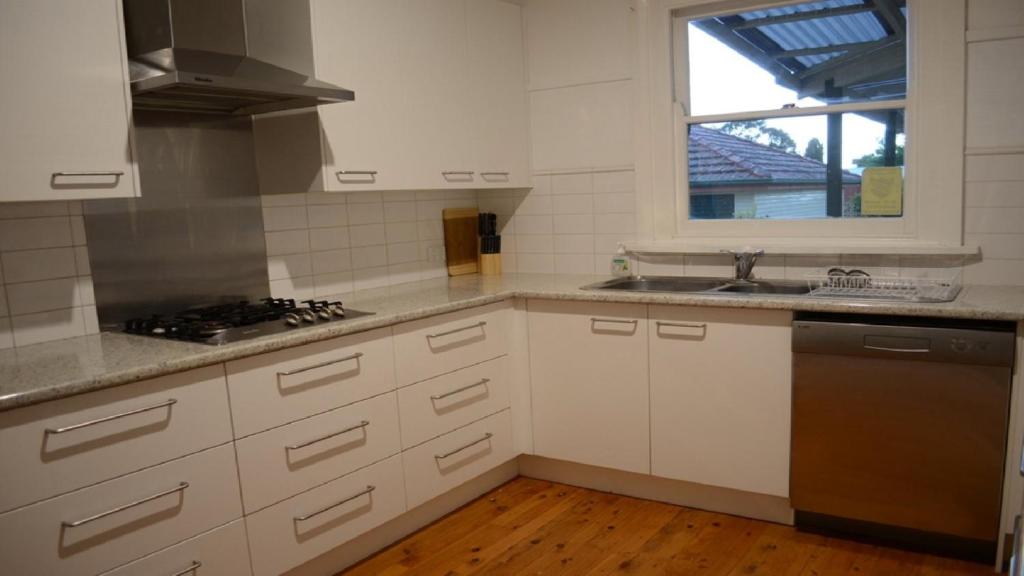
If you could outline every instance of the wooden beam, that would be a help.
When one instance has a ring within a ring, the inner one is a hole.
[[[875,0],[874,5],[885,21],[892,29],[897,38],[902,38],[906,36],[906,20],[895,0]]]
[[[878,79],[892,79],[897,72],[906,73],[906,49],[904,43],[894,43],[881,50],[865,51],[835,58],[815,66],[803,73],[795,74],[800,86],[797,91],[800,98],[817,95],[822,92],[828,82],[832,81],[834,85],[843,87]]]
[[[875,40],[871,41],[838,44],[825,46],[786,50],[775,52],[768,54],[775,59],[824,54],[838,52],[863,51],[869,50],[883,46],[891,41],[888,40]]]
[[[842,157],[842,113],[827,115],[826,169],[827,190],[826,195],[826,211],[828,217],[843,217],[843,180]]]
[[[869,4],[822,9],[777,16],[766,17],[747,20],[741,24],[730,25],[730,28],[735,30],[760,27],[813,19],[841,16],[872,11],[876,9],[873,4]]]
[[[753,62],[773,75],[779,84],[791,89],[798,90],[798,83],[794,80],[792,72],[772,58],[768,56],[761,50],[733,32],[732,29],[712,18],[691,21],[698,27],[714,37],[727,46]]]

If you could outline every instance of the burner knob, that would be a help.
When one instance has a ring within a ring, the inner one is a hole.
[[[332,312],[324,308],[317,309],[317,315],[323,320],[332,320]]]
[[[316,321],[316,317],[311,310],[303,310],[301,313],[302,320],[308,323],[313,323]]]
[[[341,317],[345,317],[345,312],[341,304],[334,304],[330,306],[331,312],[336,316]]]
[[[294,313],[289,312],[284,315],[285,323],[291,326],[298,326],[301,321],[298,315]]]
[[[157,335],[162,335],[166,333],[166,330],[162,327],[157,327],[152,329],[152,334]]]

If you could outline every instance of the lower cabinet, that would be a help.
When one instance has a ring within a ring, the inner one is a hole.
[[[233,522],[111,571],[105,572],[102,576],[252,576],[244,521],[240,519]]]
[[[787,311],[727,309],[705,307],[651,306],[649,312],[651,387],[651,433],[652,473],[657,476],[782,497],[788,497],[791,395],[791,314]]]
[[[509,409],[498,413],[458,429],[404,452],[403,457],[407,491],[408,507],[413,508],[445,492],[462,484],[515,457],[512,440],[512,423]]]
[[[396,455],[387,459],[247,516],[246,523],[255,576],[276,576],[336,547],[405,512],[405,495],[401,455]]]
[[[537,455],[638,473],[650,473],[650,430],[646,304],[601,303],[531,300],[528,304],[529,341],[532,393],[534,448]]]
[[[4,574],[60,576],[100,573],[240,518],[242,514],[233,445],[227,444],[0,515],[0,565]]]

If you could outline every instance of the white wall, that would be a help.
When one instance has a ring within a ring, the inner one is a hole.
[[[505,258],[524,272],[586,271],[592,259],[596,273],[608,271],[608,255],[617,242],[651,235],[651,231],[626,228],[626,222],[636,222],[636,208],[615,218],[589,218],[590,206],[597,202],[543,200],[543,195],[585,191],[587,178],[597,183],[600,169],[631,170],[636,165],[632,95],[635,18],[631,0],[529,0],[524,10],[530,100],[532,157],[537,188],[514,206],[507,231],[515,240],[507,244],[513,253]],[[1024,91],[1024,3],[1019,0],[969,0],[966,185],[965,198],[965,241],[981,245],[982,258],[937,257],[787,256],[766,257],[758,267],[759,276],[799,278],[834,265],[865,268],[874,273],[913,276],[945,276],[963,268],[965,283],[1024,284],[1024,115],[1020,108],[1020,96]],[[637,267],[644,274],[731,275],[730,258],[711,256],[644,256]],[[572,232],[593,237],[594,254],[582,252],[586,239],[571,237],[559,239],[557,229],[560,218],[581,226]],[[583,174],[578,185],[560,187],[561,174],[574,171]],[[573,206],[574,213],[558,214],[556,206]],[[509,210],[508,203],[494,202],[500,209]],[[481,195],[481,210],[491,202]],[[617,206],[626,204],[620,195]],[[613,219],[615,228],[605,228]]]
[[[81,202],[46,202],[42,203],[0,203],[0,349],[71,337],[97,333],[98,327]]]

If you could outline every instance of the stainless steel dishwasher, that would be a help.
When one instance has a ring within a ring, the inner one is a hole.
[[[798,527],[836,532],[984,561],[993,560],[998,537],[1015,337],[1013,323],[818,314],[800,314],[793,323],[794,360],[791,479],[791,497]]]

